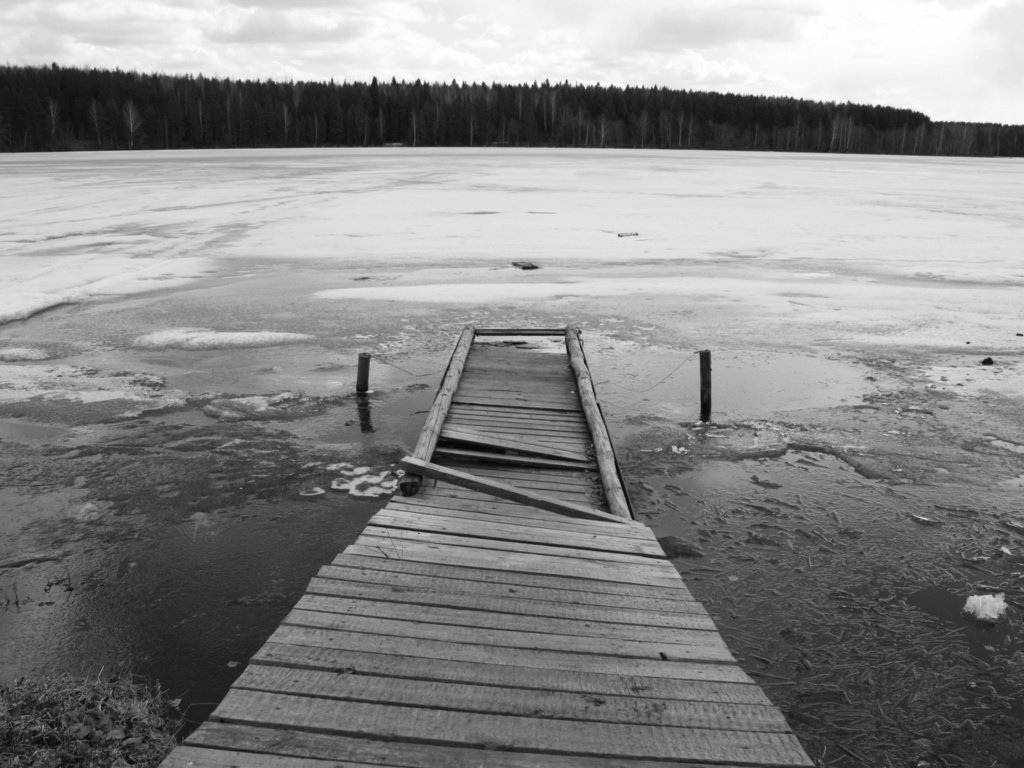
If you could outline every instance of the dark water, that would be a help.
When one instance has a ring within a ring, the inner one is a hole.
[[[0,669],[5,680],[52,671],[90,672],[125,667],[144,677],[159,681],[177,698],[192,725],[202,721],[301,594],[311,576],[356,538],[387,497],[357,496],[331,490],[316,497],[299,495],[315,485],[327,489],[340,472],[326,469],[339,460],[383,472],[413,443],[433,395],[432,387],[415,386],[346,400],[317,417],[296,422],[222,425],[192,410],[151,418],[127,431],[114,429],[101,457],[64,458],[59,464],[108,499],[87,501],[75,491],[35,488],[32,512],[47,504],[67,510],[27,526],[20,555],[4,556],[0,569]],[[242,443],[229,463],[209,445]],[[165,446],[193,446],[198,449],[177,455]],[[284,433],[294,448],[264,437]]]

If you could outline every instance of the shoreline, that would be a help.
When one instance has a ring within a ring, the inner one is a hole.
[[[205,201],[161,213],[174,186],[203,177],[203,169],[183,167],[127,217],[164,221],[163,243],[188,242],[190,257],[207,247],[218,271],[151,291],[73,304],[0,326],[0,346],[46,357],[0,362],[0,501],[8,511],[0,556],[0,678],[53,667],[72,671],[129,659],[203,716],[319,568],[356,535],[384,499],[351,493],[355,467],[381,480],[414,442],[457,335],[464,325],[582,326],[595,383],[634,501],[657,532],[697,542],[705,557],[676,562],[748,669],[791,714],[806,744],[834,755],[844,726],[860,728],[857,749],[881,764],[888,740],[908,759],[921,758],[907,733],[926,732],[935,749],[964,750],[939,719],[979,712],[978,753],[1012,743],[995,718],[1024,718],[1015,703],[1023,689],[1024,523],[1018,499],[1024,480],[1024,319],[1012,298],[1020,269],[1005,247],[1015,220],[973,213],[966,222],[924,213],[901,230],[907,209],[936,205],[929,189],[909,195],[891,216],[862,178],[820,210],[811,205],[826,186],[798,163],[783,178],[763,179],[749,167],[724,168],[720,180],[680,155],[678,191],[660,181],[595,191],[615,169],[590,169],[542,152],[552,169],[525,167],[502,182],[499,168],[457,171],[424,191],[398,166],[378,191],[358,191],[338,168],[299,176],[267,203],[231,178]],[[988,634],[963,619],[955,602],[988,586],[1007,592],[1007,623]],[[1006,286],[958,281],[975,266],[959,239],[948,253],[940,245],[963,223],[962,238],[988,242]],[[698,429],[697,349],[713,350],[714,424]],[[362,409],[352,395],[358,352],[372,352],[371,395]],[[448,283],[459,287],[455,300],[400,301],[387,291],[405,285],[412,296]],[[930,264],[904,243],[940,249],[927,270],[946,271],[946,280],[913,272]],[[219,218],[243,211],[237,230],[218,229]],[[909,693],[918,682],[922,692],[912,707],[889,692]],[[876,668],[888,670],[880,687],[860,679]],[[902,243],[888,272],[879,268],[888,249]],[[527,273],[509,265],[523,257],[541,266]],[[281,258],[292,247],[305,249],[302,259]],[[480,285],[519,285],[510,293]],[[532,178],[540,193],[519,188]]]

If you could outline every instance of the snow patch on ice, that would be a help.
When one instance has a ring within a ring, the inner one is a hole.
[[[359,299],[434,303],[480,303],[503,301],[543,300],[574,297],[622,296],[637,293],[672,293],[682,287],[683,280],[667,280],[663,277],[653,277],[649,279],[616,279],[537,283],[493,283],[467,282],[456,284],[433,284],[379,287],[373,286],[324,290],[316,293],[315,298],[334,300]]]
[[[29,347],[6,347],[0,349],[0,362],[8,362],[37,361],[49,359],[51,356],[47,351],[42,349]]]
[[[88,251],[67,255],[45,254],[45,258],[4,257],[4,281],[0,289],[0,324],[26,319],[41,312],[61,305],[85,302],[99,297],[129,295],[181,285],[209,273],[211,264],[205,259],[191,258],[148,259],[122,255],[108,255]]]
[[[1019,365],[1017,361],[1003,357],[996,366],[981,366],[976,359],[962,365],[934,366],[924,371],[925,377],[931,382],[932,386],[966,395],[977,395],[984,391],[989,391],[1010,396],[1024,396],[1024,366]]]
[[[20,402],[38,398],[49,400],[63,399],[84,403],[98,403],[114,401],[127,401],[132,404],[121,416],[133,417],[149,411],[183,407],[189,399],[185,392],[165,388],[163,379],[148,374],[104,373],[90,367],[69,365],[50,366],[26,365],[0,367],[0,403]]]
[[[253,419],[263,420],[288,418],[296,414],[295,407],[307,405],[301,395],[289,392],[284,392],[276,395],[261,395],[231,398],[216,398],[203,407],[203,412],[208,416],[224,421],[239,421]]]
[[[201,328],[179,328],[160,331],[141,336],[134,341],[134,346],[145,349],[161,349],[172,348],[196,350],[220,349],[240,347],[265,347],[314,341],[316,337],[305,334],[267,331],[249,332],[224,332]]]

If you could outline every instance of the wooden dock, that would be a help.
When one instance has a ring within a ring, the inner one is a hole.
[[[413,455],[405,458],[403,492],[373,517],[359,539],[319,571],[304,595],[252,660],[211,717],[165,760],[162,768],[209,767],[298,768],[376,766],[482,768],[654,766],[813,766],[780,713],[736,663],[703,607],[695,601],[648,527],[634,521],[576,330],[501,331],[468,329],[462,333]]]

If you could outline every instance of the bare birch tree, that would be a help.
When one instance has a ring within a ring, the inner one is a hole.
[[[135,104],[132,100],[127,100],[122,107],[122,115],[128,136],[129,149],[134,149],[135,138],[142,126],[142,116]]]

